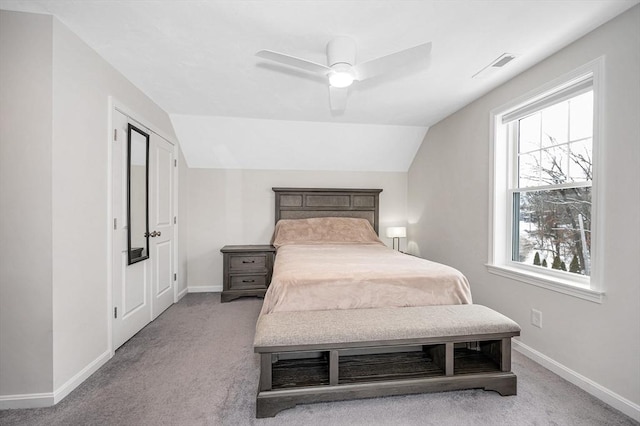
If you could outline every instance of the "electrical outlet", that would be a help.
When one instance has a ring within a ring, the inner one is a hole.
[[[532,309],[531,312],[531,324],[539,328],[542,328],[542,312],[536,309]]]

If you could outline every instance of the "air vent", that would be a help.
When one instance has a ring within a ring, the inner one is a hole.
[[[514,59],[515,59],[515,55],[511,54],[505,53],[490,65],[492,67],[502,67]]]
[[[517,55],[509,53],[504,53],[490,64],[486,66],[478,72],[471,77],[474,78],[481,78],[486,77],[492,74],[499,69],[503,67],[510,62],[515,59]]]

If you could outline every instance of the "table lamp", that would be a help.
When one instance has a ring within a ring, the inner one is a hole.
[[[397,241],[397,250],[399,251],[400,246],[400,242],[399,239],[402,238],[406,238],[406,227],[388,227],[386,230],[386,236],[393,239],[393,248],[396,249],[396,239]]]

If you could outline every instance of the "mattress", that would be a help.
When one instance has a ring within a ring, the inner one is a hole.
[[[330,244],[296,244],[280,246],[277,252],[272,280],[264,300],[262,314],[283,311],[320,310],[464,304],[473,303],[468,279],[459,271],[451,267],[395,251],[381,244]]]

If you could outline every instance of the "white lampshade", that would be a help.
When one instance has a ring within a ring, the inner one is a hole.
[[[405,238],[406,236],[406,227],[388,227],[386,230],[386,236],[389,238]]]

